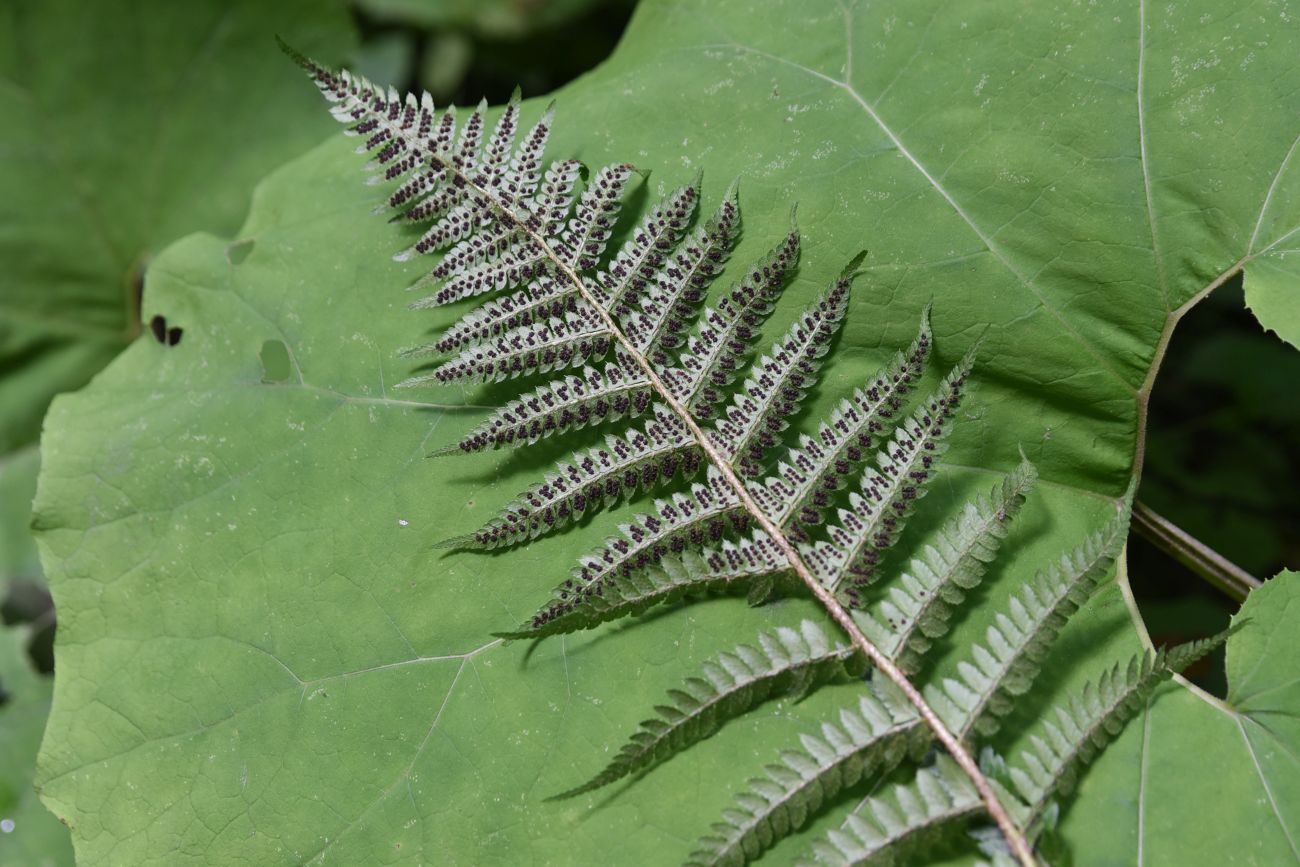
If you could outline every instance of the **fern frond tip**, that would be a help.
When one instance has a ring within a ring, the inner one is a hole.
[[[451,537],[435,543],[431,547],[435,549],[444,549],[467,550],[479,549],[483,547],[473,534],[463,534]]]
[[[862,263],[868,255],[868,251],[864,249],[860,251],[852,257],[841,272],[839,280],[843,282],[849,282],[856,278],[862,272],[859,270]]]

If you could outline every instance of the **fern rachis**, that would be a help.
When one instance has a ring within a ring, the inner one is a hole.
[[[459,548],[513,544],[562,527],[584,511],[703,470],[704,479],[658,503],[656,514],[639,516],[580,565],[553,600],[510,638],[584,628],[697,592],[744,583],[759,602],[777,579],[790,574],[849,638],[847,646],[829,642],[813,627],[800,651],[783,636],[720,658],[678,693],[602,774],[565,794],[588,790],[666,759],[766,698],[802,693],[829,679],[859,677],[867,662],[879,673],[865,687],[878,700],[892,690],[897,727],[868,737],[865,723],[850,736],[832,725],[804,745],[821,763],[790,756],[743,812],[723,818],[725,845],[707,858],[748,861],[814,811],[823,796],[892,761],[873,752],[896,738],[940,745],[966,793],[942,817],[986,813],[1021,863],[1034,863],[1025,829],[1039,810],[986,776],[965,746],[1007,708],[1004,697],[1027,689],[1047,644],[1095,585],[1096,568],[1114,557],[1113,544],[1063,560],[1052,602],[1012,608],[1007,624],[951,683],[919,689],[907,677],[995,552],[1002,528],[1032,481],[1032,467],[952,525],[872,611],[871,587],[916,503],[932,480],[974,359],[970,354],[891,432],[889,424],[922,368],[932,340],[925,323],[915,345],[828,419],[817,439],[804,438],[770,478],[762,475],[790,417],[803,401],[844,314],[858,256],[754,366],[728,406],[726,393],[799,253],[794,231],[713,307],[702,308],[707,288],[720,274],[740,225],[734,185],[711,218],[690,230],[700,201],[699,182],[672,191],[642,219],[613,256],[605,255],[633,169],[619,164],[596,172],[579,196],[576,163],[541,164],[553,112],[550,108],[515,149],[521,103],[513,98],[489,136],[479,106],[456,134],[455,112],[437,114],[428,96],[399,98],[347,73],[335,73],[289,50],[376,158],[379,181],[399,183],[387,202],[407,221],[433,224],[399,258],[447,250],[421,286],[436,287],[416,308],[493,295],[418,353],[455,353],[429,374],[405,383],[516,379],[555,371],[560,375],[500,410],[448,452],[527,444],[562,432],[625,419],[646,419],[643,426],[575,458],[475,534],[448,541]],[[1065,743],[1058,769],[1035,782],[1048,792],[1086,751]],[[943,789],[939,770],[917,774],[922,800]],[[1106,708],[1106,730],[1133,704],[1124,698]],[[835,520],[821,527],[824,512],[838,504]],[[1092,739],[1097,729],[1083,726],[1075,734]]]

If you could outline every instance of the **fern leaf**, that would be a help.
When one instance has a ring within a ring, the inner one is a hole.
[[[496,193],[506,201],[512,201],[519,197],[520,186],[528,187],[521,191],[526,195],[531,194],[535,188],[540,169],[540,151],[544,146],[554,114],[553,103],[544,113],[513,159],[515,141],[518,133],[520,116],[521,92],[517,86],[499,118],[493,134],[488,141],[474,180],[478,185]],[[532,176],[531,187],[527,182]]]
[[[1038,476],[1032,464],[1025,460],[986,498],[980,496],[962,506],[962,510],[937,531],[933,541],[899,578],[892,583],[883,599],[856,619],[865,634],[908,674],[915,674],[932,641],[946,633],[952,608],[964,600],[966,591],[978,585],[1007,531],[1007,523],[1016,515]]]
[[[851,282],[864,254],[859,254],[824,295],[798,318],[768,355],[755,364],[745,384],[716,426],[715,440],[721,453],[746,475],[758,475],[765,452],[776,443],[776,436],[788,426],[789,420],[815,381],[815,376],[847,309]]]
[[[677,417],[661,405],[656,405],[653,417],[642,430],[633,429],[623,436],[607,436],[605,446],[586,450],[559,464],[557,470],[507,504],[496,517],[469,536],[454,541],[459,548],[496,548],[539,536],[565,526],[589,510],[677,477],[691,478],[699,469],[701,458],[698,446]]]
[[[654,278],[657,271],[681,237],[694,214],[699,198],[698,185],[688,185],[676,189],[650,210],[620,248],[608,266],[598,274],[589,287],[592,295],[601,307],[612,312],[619,319],[625,318],[635,307],[639,298]]]
[[[792,228],[784,241],[753,266],[726,294],[715,307],[706,308],[678,360],[678,369],[667,372],[664,377],[666,384],[697,418],[710,418],[723,398],[763,321],[769,314],[798,262],[801,242],[796,228]]]
[[[703,665],[700,676],[687,680],[681,689],[669,691],[669,703],[656,707],[657,717],[644,721],[612,761],[591,780],[553,797],[567,798],[600,788],[625,776],[648,769],[697,742],[712,736],[724,723],[764,700],[785,695],[801,695],[817,684],[861,673],[861,666],[851,672],[850,661],[857,658],[852,647],[831,641],[815,623],[804,620],[799,629],[782,628],[759,636],[758,647],[743,644]]]
[[[761,530],[755,530],[750,537],[734,542],[725,539],[722,544],[697,551],[688,548],[679,555],[665,555],[658,564],[611,576],[604,582],[602,592],[589,594],[547,620],[539,622],[537,618],[514,632],[497,634],[505,638],[536,638],[588,629],[605,622],[640,613],[652,607],[673,602],[689,595],[724,591],[739,583],[752,584],[754,579],[769,578],[787,572],[789,563],[781,549]]]
[[[598,369],[589,367],[581,372],[550,381],[494,412],[455,445],[442,450],[471,452],[491,447],[528,444],[550,436],[617,419],[640,416],[650,407],[653,393],[644,375],[631,361],[616,353],[617,360]]]
[[[750,788],[736,797],[736,807],[724,812],[722,820],[712,825],[713,833],[701,838],[687,862],[692,867],[746,864],[801,827],[843,790],[865,778],[891,770],[917,743],[925,727],[910,704],[887,687],[878,689],[873,683],[854,708],[841,710],[838,723],[823,723],[819,735],[801,735],[801,749],[784,751],[779,762],[766,767],[766,777],[750,780]]]
[[[898,428],[889,444],[877,456],[875,468],[864,472],[859,487],[862,493],[852,493],[848,509],[839,509],[838,522],[828,528],[830,541],[804,548],[808,565],[830,590],[840,592],[852,608],[861,608],[863,588],[877,577],[876,569],[883,554],[896,540],[913,508],[935,475],[935,461],[943,453],[952,419],[960,403],[973,358],[973,349],[950,373],[907,423]]]
[[[1029,747],[1020,754],[1019,761],[1008,767],[1009,779],[1030,807],[1026,826],[1039,816],[1053,796],[1068,794],[1075,786],[1080,768],[1090,762],[1122,729],[1126,721],[1144,707],[1147,699],[1158,685],[1223,642],[1228,633],[1179,646],[1171,651],[1147,652],[1132,657],[1126,666],[1117,664],[1063,703],[1052,708],[1040,719],[1037,732],[1029,737]]]
[[[534,628],[542,626],[586,601],[590,596],[603,594],[611,581],[658,562],[666,555],[680,553],[688,548],[718,542],[726,532],[744,530],[748,524],[748,516],[734,491],[714,468],[710,467],[705,483],[693,485],[689,493],[679,493],[658,502],[656,515],[638,515],[632,523],[620,527],[624,538],[611,537],[598,551],[581,559],[571,578],[555,589],[555,599],[532,618]]]
[[[570,288],[544,274],[516,291],[488,301],[468,312],[453,324],[433,343],[407,350],[401,354],[407,357],[454,352],[468,346],[486,342],[523,326],[539,324],[577,312],[580,299]]]
[[[956,678],[944,678],[940,685],[928,684],[924,691],[928,701],[954,733],[965,739],[972,731],[988,736],[999,728],[998,719],[1011,710],[1013,697],[1026,693],[1037,674],[1044,656],[1066,622],[1088,599],[1105,576],[1127,537],[1129,511],[1127,505],[1103,528],[1060,559],[1059,563],[1040,573],[1011,598],[1006,609],[996,615],[983,644],[973,646],[968,659],[958,664]]]
[[[422,140],[424,149],[436,158],[431,164],[419,161],[415,152],[408,153],[405,164],[392,167],[390,180],[410,174],[408,178],[397,187],[387,200],[387,207],[396,210],[406,207],[436,189],[446,177],[444,166],[451,160],[456,136],[456,108],[450,105],[441,116],[436,127],[431,124],[434,108],[432,101],[426,94],[421,100],[423,113],[427,111],[431,123],[426,124],[423,119],[417,130],[416,139]],[[368,119],[363,125],[376,122]],[[381,205],[378,212],[385,210]]]
[[[544,251],[540,245],[530,240],[514,238],[511,246],[496,258],[464,271],[446,281],[438,291],[411,304],[412,309],[421,309],[449,304],[489,292],[497,292],[521,286],[544,275],[548,267]]]
[[[626,163],[602,168],[584,189],[574,215],[552,245],[564,266],[579,270],[589,270],[597,265],[610,235],[620,208],[623,193],[628,183],[635,174],[635,169]]]
[[[778,467],[775,475],[749,487],[755,500],[776,523],[789,526],[788,535],[797,541],[809,542],[807,528],[821,522],[823,510],[829,506],[831,495],[843,486],[848,476],[869,458],[886,423],[902,407],[904,399],[922,375],[932,342],[928,307],[923,316],[918,336],[906,353],[898,353],[888,365],[874,376],[870,385],[857,390],[822,422],[815,437],[801,436],[799,448],[792,449]]]
[[[716,213],[679,246],[678,251],[658,271],[638,304],[644,318],[629,324],[626,333],[634,348],[648,356],[657,367],[667,366],[669,359],[665,350],[677,349],[681,344],[681,334],[687,323],[697,313],[708,287],[721,270],[739,233],[740,219],[735,182],[726,192]]]
[[[833,830],[811,844],[812,855],[795,862],[801,865],[819,864],[841,867],[911,863],[906,858],[952,826],[977,814],[983,805],[975,789],[953,761],[941,754],[932,767],[919,769],[912,783],[895,786],[889,794],[869,798],[848,816],[838,830]]]
[[[612,336],[595,312],[583,302],[574,311],[565,313],[563,318],[552,318],[545,323],[520,326],[489,342],[468,347],[430,373],[404,381],[400,386],[408,387],[433,381],[440,383],[497,381],[580,365],[607,355],[612,345]]]
[[[498,258],[521,237],[519,227],[509,223],[496,223],[485,227],[479,232],[450,247],[428,276],[410,288],[418,288],[464,272]],[[571,182],[576,183],[577,173],[575,168]]]

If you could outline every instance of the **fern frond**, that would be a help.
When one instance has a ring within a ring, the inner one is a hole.
[[[849,815],[838,829],[831,831],[811,844],[812,855],[796,861],[801,865],[830,865],[834,867],[853,867],[857,865],[885,865],[909,863],[908,857],[949,828],[978,814],[982,806],[978,793],[953,761],[941,754],[932,767],[919,769],[912,783],[895,786],[889,794],[870,797]]]
[[[818,684],[863,673],[860,665],[853,669],[854,651],[850,646],[831,641],[815,623],[804,620],[799,629],[784,628],[758,636],[758,646],[741,645],[703,665],[700,676],[687,680],[681,689],[669,691],[669,703],[655,707],[657,717],[644,721],[612,761],[590,781],[553,797],[567,798],[600,788],[625,776],[648,769],[697,742],[712,736],[723,724],[758,703],[780,696],[801,695]]]
[[[882,599],[856,619],[865,634],[909,675],[916,673],[933,640],[947,633],[950,611],[965,599],[965,592],[978,585],[1006,535],[1008,522],[1016,515],[1037,478],[1036,469],[1025,459],[987,498],[980,496],[962,506],[962,511],[938,530],[933,541],[897,580],[893,582]]]
[[[788,426],[789,420],[813,384],[823,358],[845,315],[850,286],[865,252],[854,258],[831,288],[798,318],[768,355],[755,364],[748,379],[715,427],[717,445],[721,454],[732,461],[738,470],[749,476],[758,475],[765,452],[776,443],[776,436]]]
[[[524,227],[544,237],[552,237],[560,231],[573,205],[574,195],[581,173],[581,165],[576,159],[556,162],[547,170],[540,189],[535,196],[523,205],[527,213],[523,228],[510,222],[494,223],[484,227],[481,231],[451,247],[429,276],[434,280],[443,279],[466,272],[477,266],[498,258],[514,243],[522,238]]]
[[[555,238],[552,246],[563,265],[579,270],[588,270],[595,267],[603,253],[620,209],[622,197],[628,183],[637,173],[629,163],[602,168],[584,190],[573,217],[559,236]]]
[[[406,350],[402,354],[405,358],[452,352],[499,337],[521,326],[544,323],[577,311],[580,298],[563,284],[543,274],[532,282],[511,293],[491,299],[467,313],[454,323],[434,342]]]
[[[604,446],[581,448],[476,532],[448,544],[483,549],[530,539],[627,495],[708,468],[703,481],[671,492],[586,558],[530,621],[507,637],[535,637],[581,629],[707,592],[747,589],[753,603],[793,575],[851,640],[834,643],[813,624],[769,635],[710,662],[647,721],[600,774],[563,796],[586,792],[666,760],[769,697],[803,693],[827,681],[862,676],[870,658],[884,676],[860,703],[767,769],[695,854],[704,863],[742,863],[801,825],[830,797],[898,759],[904,746],[941,745],[936,762],[889,796],[867,800],[816,852],[836,864],[896,856],[937,827],[983,812],[1025,865],[1033,860],[1019,822],[1025,808],[972,762],[964,740],[993,729],[1013,697],[1027,689],[1051,640],[1094,589],[1122,538],[1126,516],[1020,591],[953,679],[917,691],[907,676],[985,570],[1034,476],[1026,462],[988,500],[976,500],[951,519],[868,614],[863,594],[935,473],[971,367],[973,349],[920,407],[896,426],[892,421],[922,373],[932,340],[925,317],[915,342],[793,449],[770,455],[807,393],[845,313],[857,258],[732,392],[761,326],[798,263],[801,242],[796,228],[710,307],[701,308],[741,229],[734,184],[710,217],[692,226],[701,198],[699,181],[672,192],[640,218],[616,250],[608,250],[635,169],[625,164],[606,166],[588,179],[573,160],[543,165],[553,108],[521,137],[521,100],[516,92],[489,134],[483,103],[459,123],[454,109],[439,114],[428,95],[404,97],[348,73],[335,73],[291,51],[371,155],[372,181],[392,184],[386,203],[400,221],[421,226],[418,240],[396,258],[442,253],[413,288],[431,287],[415,308],[473,300],[472,308],[431,343],[407,353],[441,355],[439,366],[402,384],[496,381],[556,372],[491,415],[447,452],[523,444],[608,423]],[[1099,721],[1044,740],[1026,782],[1054,792],[1132,702],[1117,696],[1118,675],[1102,684],[1106,698],[1069,710]],[[819,543],[811,535],[843,487],[846,504]],[[895,686],[901,699],[884,713],[874,703]],[[770,478],[758,478],[769,460],[777,469]],[[1084,736],[1072,753],[1070,734]]]
[[[1050,709],[1040,720],[1037,733],[1030,735],[1029,746],[1008,769],[1008,774],[1018,793],[1030,805],[1026,827],[1040,815],[1052,797],[1058,794],[1069,794],[1076,784],[1080,768],[1090,762],[1122,729],[1126,721],[1144,707],[1148,698],[1158,685],[1223,642],[1225,634],[1154,653],[1148,651],[1131,658],[1127,665],[1117,664],[1063,703]]]
[[[877,456],[875,465],[863,474],[857,490],[849,498],[849,508],[839,510],[837,523],[828,527],[829,541],[804,548],[808,565],[828,589],[842,594],[852,608],[862,607],[862,589],[875,579],[880,558],[897,538],[916,503],[936,473],[935,462],[945,449],[951,421],[960,403],[973,359],[973,349],[951,372],[911,418],[894,432],[893,438]]]
[[[928,684],[924,692],[931,705],[955,734],[965,739],[973,731],[987,736],[999,728],[999,718],[1011,710],[1014,697],[1025,693],[1033,683],[1047,651],[1069,618],[1086,602],[1104,578],[1127,537],[1129,511],[1127,500],[1119,515],[1016,593],[986,631],[984,644],[973,645],[968,658],[957,665],[955,678],[944,678],[940,685]]]
[[[784,241],[753,266],[724,296],[714,307],[706,308],[680,355],[676,369],[665,372],[664,381],[678,400],[682,401],[696,418],[710,418],[725,396],[725,389],[734,381],[739,367],[758,333],[758,328],[770,313],[799,261],[800,241],[797,229],[793,227]]]
[[[734,491],[711,465],[705,483],[693,485],[689,493],[676,493],[670,499],[658,501],[655,515],[638,515],[631,523],[620,526],[623,538],[612,537],[600,549],[581,559],[571,578],[555,589],[555,599],[532,617],[533,628],[541,627],[584,602],[592,595],[603,595],[610,581],[659,562],[665,555],[680,553],[688,548],[719,542],[727,532],[745,530],[750,520]]]
[[[674,350],[682,344],[681,334],[691,318],[697,314],[708,287],[724,265],[739,233],[741,220],[734,181],[714,215],[685,241],[668,262],[661,267],[638,304],[643,317],[630,323],[625,333],[635,349],[647,355],[653,364],[660,367],[667,366],[669,359],[666,350]]]
[[[657,271],[684,232],[694,213],[699,199],[698,181],[693,185],[682,186],[668,195],[644,217],[615,255],[612,261],[588,286],[597,304],[613,313],[617,319],[625,319],[655,277]]]
[[[869,459],[877,438],[922,375],[932,342],[928,308],[924,311],[918,336],[906,353],[897,353],[889,364],[874,376],[869,386],[858,389],[835,409],[813,437],[801,436],[799,445],[779,465],[774,476],[749,487],[757,503],[779,524],[788,526],[790,538],[803,542],[809,541],[808,527],[821,523],[823,510],[829,506],[831,494],[843,487],[847,476]]]
[[[892,769],[917,743],[925,728],[914,708],[887,686],[878,687],[873,683],[859,700],[857,708],[841,710],[838,723],[823,723],[819,735],[804,734],[800,738],[801,749],[782,752],[780,762],[766,766],[766,777],[750,780],[750,788],[736,797],[737,806],[724,812],[722,820],[712,826],[713,834],[702,837],[687,862],[692,867],[746,864],[799,828],[844,789],[857,784],[860,780]]]
[[[789,563],[780,549],[762,530],[754,530],[750,537],[733,542],[725,539],[721,545],[705,548],[699,551],[688,549],[677,555],[664,556],[657,564],[611,576],[603,583],[601,592],[589,594],[538,625],[536,619],[515,632],[497,633],[500,638],[536,638],[591,628],[602,623],[640,613],[652,607],[673,602],[689,595],[723,591],[739,583],[752,585],[755,579],[771,579],[788,571]]]
[[[573,311],[565,312],[563,318],[552,318],[545,323],[521,326],[492,341],[468,347],[429,374],[406,380],[399,385],[406,387],[435,381],[442,384],[458,382],[492,382],[581,365],[605,357],[613,344],[612,336],[597,314],[583,302],[579,302]]]
[[[496,410],[455,445],[442,449],[438,453],[457,451],[471,452],[493,447],[526,445],[547,437],[576,430],[594,424],[641,416],[653,403],[653,391],[646,376],[632,363],[616,352],[616,360],[598,368],[588,367],[579,374],[571,374],[549,382]]]
[[[624,436],[607,435],[605,446],[586,450],[559,464],[557,470],[507,504],[494,518],[461,542],[459,547],[496,548],[539,536],[567,525],[587,511],[681,476],[690,479],[698,470],[702,459],[698,445],[672,413],[658,404],[651,420],[641,429],[632,429]]]

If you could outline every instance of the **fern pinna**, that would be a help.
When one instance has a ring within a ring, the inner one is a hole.
[[[519,139],[522,107],[517,93],[488,133],[483,104],[459,122],[454,108],[438,113],[428,95],[402,97],[351,74],[325,68],[287,48],[370,152],[377,181],[391,184],[385,207],[422,232],[398,258],[442,254],[419,286],[429,293],[415,308],[479,300],[436,340],[407,354],[438,356],[439,364],[403,385],[528,379],[531,386],[443,452],[520,446],[599,424],[604,442],[577,452],[476,531],[445,543],[462,549],[513,546],[572,525],[582,514],[653,489],[672,491],[580,560],[546,605],[502,636],[529,639],[589,628],[666,603],[738,589],[759,605],[775,593],[804,593],[816,598],[844,639],[814,621],[760,635],[707,663],[645,721],[601,771],[557,797],[586,792],[664,762],[765,700],[805,694],[829,682],[858,681],[858,700],[775,758],[703,836],[687,858],[690,864],[745,864],[803,826],[843,793],[887,776],[903,781],[858,803],[841,825],[810,842],[803,860],[829,864],[891,863],[955,828],[970,830],[994,859],[1034,863],[1033,842],[1079,771],[1170,671],[1209,649],[1205,643],[1135,660],[1044,717],[1031,749],[1008,765],[985,747],[983,768],[971,757],[1034,678],[1060,629],[1103,580],[1126,535],[1127,510],[1021,587],[950,678],[914,685],[927,651],[993,559],[1037,475],[1026,460],[988,494],[965,503],[899,575],[885,575],[886,557],[935,476],[970,377],[973,355],[962,358],[926,397],[914,398],[933,351],[927,310],[915,341],[792,446],[784,431],[807,395],[845,315],[861,255],[852,259],[767,352],[749,363],[761,327],[798,265],[801,241],[796,226],[722,291],[712,292],[742,228],[735,184],[702,216],[700,181],[672,191],[627,228],[622,199],[638,172],[623,163],[590,174],[575,161],[542,162],[553,106]]]

